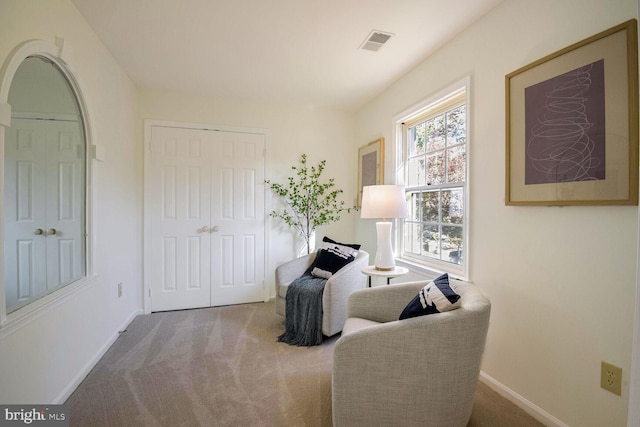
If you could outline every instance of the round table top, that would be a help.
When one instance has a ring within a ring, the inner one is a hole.
[[[395,266],[393,270],[377,270],[374,265],[365,267],[361,270],[365,275],[379,277],[395,277],[403,275],[409,272],[409,268],[399,266]]]

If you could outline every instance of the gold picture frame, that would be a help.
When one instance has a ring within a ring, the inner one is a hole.
[[[556,52],[506,75],[506,166],[505,205],[638,205],[638,72],[637,21],[633,19]]]
[[[358,180],[357,203],[357,207],[361,208],[362,192],[362,187],[370,185],[379,185],[384,183],[384,139],[382,137],[363,146],[358,149]]]

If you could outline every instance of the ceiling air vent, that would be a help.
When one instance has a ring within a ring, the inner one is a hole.
[[[369,35],[365,40],[360,47],[360,49],[368,50],[373,51],[377,51],[391,38],[393,34],[374,30]]]

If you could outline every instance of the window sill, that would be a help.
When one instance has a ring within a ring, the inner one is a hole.
[[[443,269],[440,269],[430,266],[405,258],[396,258],[396,264],[402,266],[409,268],[412,272],[420,274],[425,276],[429,279],[433,279],[437,277],[442,274],[447,273],[452,277],[459,280],[468,281],[461,272],[456,271],[452,269],[448,271]]]
[[[12,334],[68,300],[74,295],[80,291],[88,288],[97,282],[97,275],[91,275],[83,278],[35,301],[7,315],[0,324],[0,340]]]

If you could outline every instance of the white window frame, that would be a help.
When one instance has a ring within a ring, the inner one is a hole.
[[[470,202],[470,163],[472,139],[470,134],[471,122],[470,77],[467,77],[439,91],[394,117],[393,122],[395,133],[395,161],[396,183],[404,185],[406,181],[406,174],[407,148],[405,142],[405,124],[418,117],[434,111],[434,116],[446,102],[457,95],[464,92],[466,111],[466,151],[464,197],[463,236],[464,246],[464,255],[462,264],[456,264],[436,259],[430,259],[426,257],[417,258],[404,255],[404,220],[398,221],[395,238],[399,256],[398,263],[406,265],[415,270],[430,275],[447,272],[453,276],[465,280],[469,280],[470,250],[470,242],[469,221],[471,209]]]
[[[69,83],[77,100],[82,118],[86,153],[85,158],[85,229],[87,234],[85,245],[85,276],[80,279],[32,301],[10,313],[7,313],[5,293],[5,274],[0,274],[0,339],[14,332],[70,298],[75,293],[97,282],[94,267],[93,255],[94,253],[92,211],[93,204],[92,193],[93,173],[91,160],[96,158],[97,148],[94,141],[89,111],[84,96],[80,90],[80,86],[67,61],[67,51],[64,39],[56,38],[56,44],[41,40],[33,40],[25,42],[18,46],[0,72],[0,200],[4,200],[4,157],[5,129],[11,126],[11,107],[8,103],[9,90],[17,69],[28,56],[42,56],[54,62]],[[4,242],[4,210],[0,209],[0,239]],[[0,271],[4,271],[4,243],[0,247]]]

